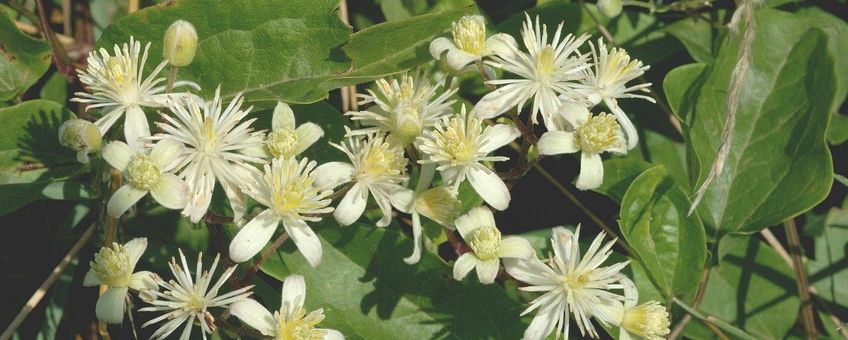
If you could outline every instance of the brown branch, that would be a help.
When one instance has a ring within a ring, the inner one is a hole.
[[[815,318],[810,293],[808,289],[809,285],[802,259],[800,237],[794,219],[790,218],[784,222],[784,226],[790,251],[792,257],[793,267],[797,283],[798,292],[801,300],[801,320],[808,340],[817,338],[817,331],[815,323]]]
[[[259,260],[255,262],[253,266],[247,271],[241,281],[243,285],[247,285],[251,279],[252,280],[255,275],[260,269],[263,263],[276,253],[279,248],[289,239],[289,235],[284,232],[269,247],[262,252]]]
[[[51,55],[58,72],[64,76],[71,83],[76,77],[73,66],[63,46],[51,28],[47,19],[46,9],[45,8],[42,0],[36,0],[37,9],[40,20],[41,31],[49,44],[51,48]]]
[[[697,292],[692,304],[693,308],[698,308],[703,299],[709,279],[710,271],[710,267],[705,267]],[[686,314],[674,328],[668,338],[672,340],[678,338],[684,330],[686,325],[691,321],[693,315]],[[720,336],[722,333],[714,326],[705,321],[705,324],[715,333]]]

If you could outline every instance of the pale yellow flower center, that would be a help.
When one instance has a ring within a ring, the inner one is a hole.
[[[161,176],[161,172],[158,166],[152,161],[148,155],[142,154],[138,154],[131,159],[126,170],[127,180],[134,188],[142,190],[150,190],[160,183]]]
[[[122,87],[128,83],[130,77],[129,73],[127,69],[128,64],[118,56],[110,56],[105,60],[105,64],[106,68],[104,71],[110,82],[118,87]]]
[[[286,186],[274,191],[271,202],[272,206],[271,207],[276,214],[283,215],[289,212],[294,211],[301,206],[305,198],[304,191],[307,190],[307,186],[303,185],[297,181],[290,181]]]
[[[404,146],[412,143],[422,132],[420,109],[415,105],[404,105],[398,109],[395,118],[395,130],[393,134],[400,144]]]
[[[103,247],[95,256],[94,261],[90,262],[90,267],[94,272],[99,281],[109,286],[116,287],[127,287],[131,281],[132,275],[132,264],[124,246],[113,242],[112,247]]]
[[[539,53],[537,57],[537,63],[536,67],[537,71],[537,76],[542,78],[555,72],[557,69],[555,57],[554,50],[550,45],[546,45]]]
[[[470,125],[467,132],[464,122],[464,117],[457,117],[451,119],[443,132],[437,132],[437,137],[436,141],[440,148],[448,154],[451,159],[459,163],[465,163],[473,160],[477,156],[478,150],[476,139],[482,133],[482,129],[476,119],[471,119],[466,122]]]
[[[666,309],[656,301],[652,301],[647,303],[625,310],[622,320],[621,325],[625,330],[638,336],[650,340],[657,340],[664,339],[666,335],[670,332],[669,327],[670,323]]]
[[[200,146],[200,151],[207,153],[215,151],[216,145],[217,147],[216,133],[213,120],[207,117],[204,121],[202,129],[200,135],[202,140]]]
[[[592,271],[588,271],[578,272],[573,272],[569,273],[563,277],[563,282],[567,289],[576,290],[582,288],[585,284],[589,282]]]
[[[474,252],[477,258],[485,261],[495,259],[498,257],[501,239],[501,234],[497,228],[493,226],[482,226],[471,231],[467,238],[468,243]]]
[[[595,153],[599,153],[613,147],[620,142],[619,137],[619,125],[615,116],[604,113],[594,116],[590,116],[585,123],[578,127],[575,135],[576,143],[584,152]]]
[[[485,37],[486,31],[484,17],[477,15],[463,17],[452,25],[452,33],[456,46],[462,50],[471,54],[482,56],[485,50]]]
[[[306,314],[303,309],[298,309],[288,321],[285,317],[283,309],[277,314],[278,322],[276,337],[277,340],[316,340],[324,338],[324,332],[314,328],[324,319],[323,310],[319,309]]]
[[[291,129],[276,129],[268,135],[267,145],[272,154],[275,158],[284,157],[291,157],[295,155],[298,145],[299,137],[295,130]]]
[[[404,172],[407,162],[403,155],[403,150],[379,139],[373,141],[365,147],[363,154],[359,157],[358,172],[357,177],[361,179],[376,179],[383,178],[387,176],[396,176]]]

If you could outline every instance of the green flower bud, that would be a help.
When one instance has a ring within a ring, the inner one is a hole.
[[[102,145],[102,136],[98,128],[91,122],[81,119],[72,119],[63,123],[59,128],[58,135],[60,144],[77,152],[77,159],[84,164],[88,162],[88,153],[99,150]]]
[[[623,6],[621,0],[598,0],[597,6],[601,14],[608,18],[613,18],[618,16],[622,12]]]
[[[183,20],[177,20],[169,27],[165,33],[164,40],[164,44],[163,57],[170,62],[172,66],[183,67],[189,65],[192,61],[197,50],[198,38],[196,31],[193,25],[187,21]]]

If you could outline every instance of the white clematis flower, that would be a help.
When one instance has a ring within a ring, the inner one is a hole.
[[[141,149],[133,149],[125,143],[120,141],[114,141],[104,146],[103,157],[112,167],[122,172],[126,183],[114,193],[107,204],[107,213],[112,217],[117,219],[148,193],[160,204],[169,209],[183,209],[187,203],[188,186],[182,179],[171,173],[175,167],[174,159],[183,152],[183,144],[168,140],[164,140],[155,144],[151,150]]]
[[[267,134],[267,149],[274,158],[289,158],[297,156],[313,144],[324,135],[323,129],[319,126],[311,122],[304,123],[299,126],[296,125],[294,114],[291,108],[288,104],[279,101],[274,110],[272,120],[272,131]]]
[[[549,131],[544,133],[536,145],[539,153],[543,155],[555,155],[569,153],[581,152],[580,172],[576,182],[576,187],[581,190],[587,190],[599,187],[603,182],[603,165],[600,153],[605,152],[610,152],[618,154],[626,153],[625,143],[623,133],[614,116],[604,113],[594,116],[583,106],[575,106],[565,118],[572,126],[574,131]]]
[[[608,311],[604,318],[599,317],[598,320],[605,319],[605,323],[619,326],[619,339],[624,340],[635,340],[639,339],[652,340],[660,340],[665,339],[670,332],[669,325],[670,327],[669,315],[665,307],[657,301],[650,301],[642,304],[638,304],[638,291],[634,283],[627,277],[620,275],[619,280],[622,285],[625,299],[622,303],[609,306]]]
[[[337,330],[315,328],[324,318],[323,309],[319,309],[306,313],[304,306],[306,291],[305,281],[302,275],[290,275],[283,280],[281,299],[281,309],[272,313],[258,302],[252,299],[246,299],[235,303],[230,306],[230,314],[235,316],[249,326],[257,330],[264,335],[277,340],[301,339],[320,340],[341,340],[345,337]]]
[[[250,171],[255,169],[249,163],[267,163],[261,158],[267,154],[264,149],[265,138],[263,132],[254,132],[250,126],[256,118],[243,121],[252,108],[242,109],[243,97],[237,95],[225,109],[220,97],[220,88],[217,89],[214,100],[201,105],[191,98],[179,98],[169,104],[174,116],[161,114],[165,122],[156,123],[165,133],[152,137],[155,139],[176,141],[185,145],[185,151],[176,157],[177,169],[181,169],[179,174],[189,186],[190,191],[183,215],[189,216],[192,222],[198,222],[208,210],[216,182],[221,184],[229,200],[234,212],[234,220],[239,221],[243,218],[245,207],[244,196],[239,188],[240,184],[245,183],[250,176]]]
[[[494,282],[500,267],[500,258],[517,258],[522,259],[534,256],[535,252],[531,245],[526,239],[515,236],[502,237],[496,225],[493,214],[488,208],[482,207],[472,208],[468,213],[457,218],[455,224],[457,230],[472,250],[460,256],[455,263],[453,269],[453,275],[456,280],[462,280],[472,269],[476,269],[479,281],[484,284],[490,284]]]
[[[98,298],[96,305],[96,317],[103,322],[114,324],[121,323],[125,313],[128,290],[145,291],[156,290],[157,286],[152,277],[152,273],[147,271],[133,272],[138,261],[146,249],[147,245],[147,238],[136,238],[122,245],[114,242],[110,247],[103,247],[95,256],[94,260],[90,262],[90,270],[86,273],[83,284],[87,287],[102,285],[108,286],[107,290]]]
[[[358,105],[375,104],[366,110],[345,113],[354,121],[358,121],[365,128],[349,131],[347,135],[365,135],[383,132],[388,134],[392,140],[397,142],[403,146],[409,145],[426,130],[430,128],[438,122],[440,118],[451,113],[451,106],[456,100],[448,100],[458,89],[448,90],[437,96],[438,87],[431,84],[426,73],[418,72],[414,77],[406,74],[397,79],[382,79],[375,81],[379,94],[369,89],[367,94],[359,94],[361,100]]]
[[[172,258],[169,266],[176,280],[165,281],[159,277],[154,275],[154,279],[158,285],[165,289],[165,293],[156,291],[150,292],[157,298],[149,304],[153,306],[138,309],[143,312],[164,312],[161,316],[151,319],[141,327],[146,327],[167,320],[151,335],[151,339],[160,340],[165,338],[176,330],[183,324],[185,324],[180,336],[180,340],[188,340],[191,336],[191,331],[195,323],[200,325],[203,338],[216,331],[215,321],[209,309],[217,307],[226,307],[231,304],[248,298],[252,293],[252,285],[248,286],[220,295],[218,291],[235,270],[236,266],[226,268],[214,285],[212,278],[219,262],[220,255],[217,254],[209,271],[204,271],[202,267],[202,253],[198,255],[195,277],[193,280],[185,257],[181,249],[179,249],[182,267]]]
[[[557,96],[564,95],[578,100],[583,95],[575,90],[584,86],[579,81],[586,76],[583,71],[591,66],[588,62],[588,55],[581,54],[578,49],[590,36],[586,34],[576,37],[570,34],[560,40],[563,24],[559,25],[552,41],[548,44],[547,27],[541,24],[537,16],[534,29],[532,21],[528,14],[521,33],[528,52],[519,51],[515,46],[511,52],[494,56],[492,65],[519,76],[519,79],[505,79],[493,80],[486,82],[501,87],[487,94],[476,104],[472,113],[480,118],[493,118],[512,108],[517,106],[520,111],[528,100],[533,96],[531,119],[532,123],[538,123],[537,115],[540,111],[545,118],[557,112],[560,102]]]
[[[598,39],[597,48],[590,43],[594,65],[592,69],[585,70],[587,76],[584,82],[589,87],[579,90],[585,94],[592,105],[596,105],[602,101],[612,111],[623,128],[627,139],[627,150],[632,149],[638,142],[638,134],[633,124],[617,103],[617,99],[624,98],[641,98],[653,103],[657,102],[652,97],[633,93],[638,91],[645,92],[650,92],[651,83],[644,83],[628,87],[626,83],[643,75],[651,67],[636,59],[632,59],[624,49],[614,47],[608,50],[602,39]]]
[[[269,242],[280,222],[301,253],[313,267],[319,265],[322,257],[322,247],[319,239],[306,222],[316,222],[321,220],[320,214],[332,212],[333,208],[328,206],[331,202],[332,191],[315,185],[316,175],[315,171],[316,163],[305,158],[299,161],[293,158],[286,159],[273,159],[271,165],[264,165],[264,174],[254,170],[242,190],[258,202],[268,208],[260,213],[242,227],[232,240],[229,248],[230,258],[237,263],[245,262],[258,253]]]
[[[460,71],[468,65],[478,61],[485,57],[496,54],[507,54],[517,45],[515,40],[512,36],[502,33],[496,34],[486,39],[486,25],[484,17],[479,15],[467,15],[452,24],[452,39],[442,37],[434,39],[430,45],[430,54],[438,61],[444,53],[446,62],[454,71]]]
[[[377,226],[384,227],[391,222],[391,196],[395,191],[403,189],[402,183],[407,181],[406,167],[408,162],[401,147],[395,143],[388,142],[384,136],[371,134],[365,137],[359,136],[350,136],[345,143],[339,144],[329,143],[346,154],[351,162],[329,162],[316,167],[316,186],[334,188],[342,184],[350,182],[355,183],[348,191],[335,209],[333,215],[340,224],[344,226],[350,225],[360,217],[365,209],[369,194],[374,198],[382,212],[382,218],[377,222]]]
[[[414,191],[408,189],[396,191],[392,196],[392,205],[399,210],[412,216],[412,227],[414,247],[412,255],[403,259],[408,264],[414,264],[420,261],[423,241],[421,218],[422,215],[447,228],[453,229],[453,223],[462,207],[462,204],[448,188],[440,187],[425,189],[429,185],[435,170],[431,164],[425,164],[422,168],[418,189]]]
[[[603,245],[605,234],[600,232],[582,258],[578,242],[579,225],[575,233],[560,227],[554,229],[552,239],[553,256],[551,256],[549,265],[534,257],[527,259],[505,259],[504,263],[507,273],[528,285],[519,289],[534,292],[545,292],[541,296],[533,300],[530,306],[521,315],[536,311],[536,315],[524,334],[524,339],[544,339],[556,328],[556,337],[569,332],[569,313],[573,314],[582,335],[597,338],[598,334],[589,319],[599,314],[605,315],[612,306],[619,304],[623,297],[609,290],[623,288],[619,281],[619,273],[630,261],[626,261],[606,267],[601,266],[612,253],[613,240]]]
[[[519,137],[520,133],[515,127],[504,124],[482,127],[480,120],[471,115],[466,114],[464,105],[461,113],[450,118],[444,117],[441,122],[436,125],[434,130],[426,132],[419,140],[419,148],[424,154],[419,164],[435,163],[443,178],[448,185],[452,185],[454,192],[458,191],[459,184],[467,178],[474,189],[489,205],[498,210],[503,210],[508,207],[510,199],[509,191],[505,184],[496,173],[480,162],[507,161],[508,157],[498,156],[489,156],[490,153]]]
[[[150,136],[149,124],[141,107],[164,107],[167,98],[165,86],[156,86],[167,80],[163,77],[157,77],[168,61],[161,62],[146,79],[142,77],[150,43],[145,46],[144,51],[140,58],[141,43],[130,37],[129,43],[114,46],[114,55],[110,55],[105,48],[90,52],[87,61],[88,66],[86,70],[77,70],[80,81],[93,93],[77,92],[71,101],[89,104],[86,109],[102,108],[108,112],[94,123],[103,135],[126,113],[124,124],[124,135],[127,143],[134,147],[139,147],[144,143],[143,138]],[[197,88],[195,84],[188,82],[179,82],[175,85],[191,85]]]

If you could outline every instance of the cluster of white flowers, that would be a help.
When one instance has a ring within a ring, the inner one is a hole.
[[[637,145],[637,131],[616,101],[621,98],[653,99],[633,92],[646,91],[650,84],[626,85],[649,68],[617,48],[608,49],[601,40],[594,46],[587,36],[562,35],[562,23],[549,42],[546,26],[528,16],[520,34],[526,51],[507,33],[486,37],[486,23],[482,16],[466,16],[452,25],[452,38],[438,38],[429,46],[432,56],[458,73],[478,69],[493,89],[468,110],[452,98],[457,90],[438,86],[425,71],[376,81],[376,90],[359,96],[362,111],[346,112],[356,127],[347,129],[343,140],[328,143],[343,152],[349,160],[318,164],[301,154],[325,135],[321,127],[309,121],[298,125],[291,107],[281,102],[274,108],[271,131],[253,130],[252,107],[243,107],[244,98],[238,94],[226,105],[218,89],[211,101],[189,93],[170,93],[156,76],[168,63],[166,59],[143,81],[141,76],[148,49],[139,60],[140,44],[132,38],[112,55],[105,50],[90,54],[88,67],[79,77],[92,93],[78,93],[74,100],[107,110],[94,124],[101,136],[115,138],[108,130],[125,113],[123,141],[114,140],[102,148],[102,158],[124,176],[125,182],[108,200],[107,213],[118,219],[149,192],[155,201],[197,223],[207,216],[216,184],[221,186],[233,211],[233,220],[240,228],[229,245],[229,258],[236,263],[248,262],[268,244],[280,226],[312,267],[320,265],[323,251],[320,239],[308,224],[331,214],[342,227],[357,222],[369,206],[369,196],[381,215],[375,226],[388,227],[397,211],[411,216],[414,247],[404,262],[415,265],[422,257],[422,216],[444,227],[447,234],[457,231],[468,247],[454,263],[454,279],[462,281],[473,268],[482,284],[494,283],[501,270],[527,285],[522,290],[542,293],[524,313],[537,312],[524,337],[528,339],[543,339],[555,329],[557,336],[567,333],[571,313],[583,335],[599,337],[590,320],[621,327],[623,336],[657,339],[668,332],[668,315],[656,301],[639,305],[633,284],[620,273],[628,262],[603,266],[612,252],[613,241],[604,244],[604,234],[598,236],[582,258],[578,244],[578,233],[557,227],[552,238],[553,255],[544,262],[526,239],[513,236],[502,237],[490,208],[503,211],[510,205],[510,190],[492,164],[510,160],[496,152],[521,137],[534,144],[541,156],[581,152],[581,170],[575,186],[585,191],[603,184],[602,152],[623,154]],[[306,313],[304,308],[305,278],[293,274],[283,285],[281,309],[273,314],[250,297],[252,287],[234,283],[230,293],[217,293],[237,267],[227,268],[213,285],[212,277],[220,259],[216,256],[210,271],[203,271],[200,254],[194,276],[180,250],[181,267],[174,259],[169,265],[175,279],[167,281],[150,272],[132,273],[147,241],[140,239],[102,249],[93,262],[85,284],[110,286],[97,305],[97,316],[113,324],[122,321],[129,289],[135,290],[149,306],[139,310],[164,313],[143,326],[164,322],[152,337],[161,340],[182,326],[181,339],[187,339],[194,324],[201,326],[204,338],[217,328],[210,308],[229,308],[229,312],[266,336],[282,339],[343,338],[337,331],[315,328],[324,317],[322,309]],[[78,152],[78,159],[88,161],[88,154],[99,150],[99,137],[81,121],[65,130],[79,132],[75,139],[62,135]],[[474,207],[464,213],[459,189],[465,181],[489,207]],[[160,107],[157,135],[151,135],[144,107]],[[537,141],[532,132],[540,114],[547,130]],[[247,215],[247,196],[262,206],[257,215]],[[519,115],[529,99],[534,100],[526,124]],[[601,102],[611,113],[591,113]],[[512,120],[489,120],[510,111]],[[497,80],[498,69],[509,76]],[[175,36],[172,41],[193,41]],[[194,32],[183,26],[178,32]]]

